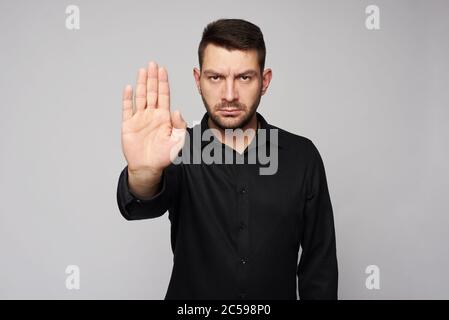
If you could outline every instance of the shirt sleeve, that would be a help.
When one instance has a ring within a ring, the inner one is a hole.
[[[178,183],[177,179],[175,166],[173,164],[163,170],[159,190],[151,199],[140,199],[130,191],[128,183],[128,165],[123,169],[119,177],[116,197],[120,212],[125,219],[130,220],[136,220],[154,218],[161,216],[173,205],[173,202],[176,197],[175,193],[178,187]]]
[[[313,300],[323,299],[328,300],[338,299],[337,295],[338,283],[338,271],[336,249],[336,244],[333,211],[329,194],[324,165],[321,157],[315,145],[310,140],[311,156],[306,175],[306,199],[302,218],[303,226],[301,244],[302,252],[299,264],[297,269],[298,281],[298,291],[300,299]]]

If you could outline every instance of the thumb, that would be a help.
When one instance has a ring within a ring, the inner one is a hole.
[[[179,152],[182,148],[184,144],[186,135],[186,129],[187,125],[180,113],[178,109],[177,111],[171,113],[172,130],[171,137],[173,144],[170,151],[170,157],[171,163],[179,156]]]
[[[172,126],[177,129],[186,129],[187,125],[187,124],[184,120],[179,110],[177,110],[173,112],[172,111],[171,116]]]

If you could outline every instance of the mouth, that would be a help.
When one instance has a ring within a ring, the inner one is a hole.
[[[219,109],[218,112],[225,116],[235,116],[239,114],[242,110],[241,109],[233,108],[222,108],[224,109]]]

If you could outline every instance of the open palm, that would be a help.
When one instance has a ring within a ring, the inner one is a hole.
[[[123,117],[121,137],[123,152],[128,164],[128,169],[132,171],[142,171],[149,170],[155,172],[161,171],[172,162],[184,144],[186,130],[186,124],[179,112],[170,113],[170,92],[167,73],[163,66],[159,68],[156,63],[150,62],[147,69],[143,68],[139,70],[136,88],[135,103],[135,112],[133,112],[133,90],[130,85],[126,86],[123,93]]]

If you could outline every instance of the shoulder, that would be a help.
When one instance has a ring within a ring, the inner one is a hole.
[[[283,148],[292,152],[303,154],[312,155],[318,150],[315,145],[310,138],[305,136],[293,133],[281,128],[271,124],[269,124],[269,129],[277,129],[278,133],[278,137],[279,145]]]

